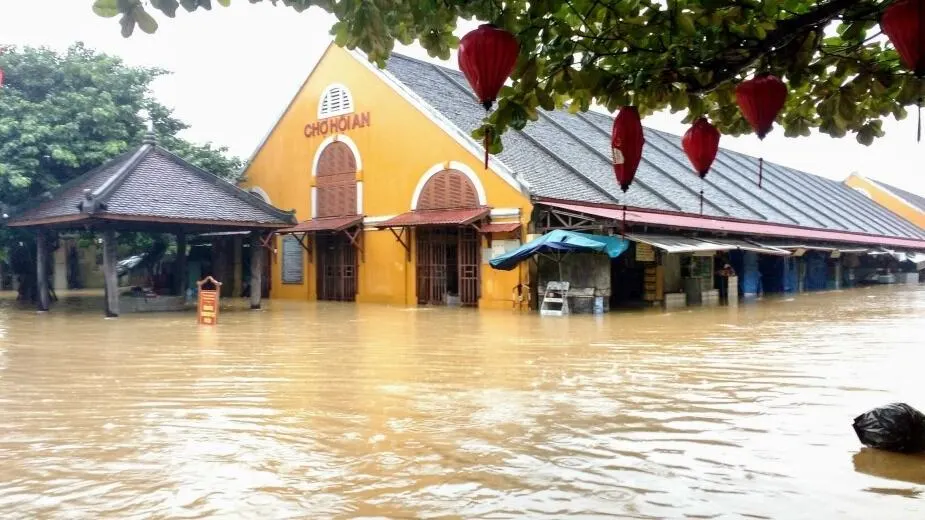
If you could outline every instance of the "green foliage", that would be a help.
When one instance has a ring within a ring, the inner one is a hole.
[[[879,34],[878,16],[888,2],[877,0],[515,0],[502,3],[494,0],[265,0],[300,12],[314,5],[334,14],[338,20],[330,31],[338,45],[364,50],[372,61],[383,65],[396,41],[407,44],[416,40],[432,55],[446,60],[459,41],[453,32],[459,19],[489,20],[517,35],[522,50],[511,88],[505,89],[497,108],[476,135],[483,136],[490,126],[494,149],[500,148],[499,134],[509,127],[517,128],[536,118],[536,109],[569,104],[572,110],[587,110],[593,102],[612,110],[634,103],[643,115],[666,109],[687,112],[687,122],[706,114],[724,134],[738,135],[752,131],[735,106],[734,86],[759,70],[775,73],[786,81],[791,93],[779,120],[788,136],[806,135],[814,128],[838,138],[851,132],[864,145],[883,135],[880,122],[888,114],[901,118],[924,94],[923,82],[901,67],[896,53]],[[94,9],[103,16],[122,15],[123,34],[128,23],[151,27],[141,0],[95,0]],[[173,18],[179,5],[190,11],[212,8],[211,0],[151,0],[150,6]]]
[[[11,206],[55,188],[141,143],[146,130],[145,112],[149,115],[164,146],[201,167],[230,180],[236,179],[242,165],[239,159],[224,155],[227,149],[189,143],[176,135],[188,126],[173,117],[170,110],[156,101],[149,92],[152,81],[164,74],[163,70],[128,66],[117,58],[97,53],[79,44],[60,54],[47,49],[8,49],[0,58],[0,66],[5,72],[5,85],[0,91],[0,203]]]
[[[62,54],[46,49],[8,47],[0,57],[0,67],[5,73],[4,85],[0,90],[0,205],[13,208],[32,198],[52,190],[141,143],[147,128],[142,114],[147,112],[163,146],[200,167],[231,181],[238,179],[242,165],[239,159],[227,155],[225,148],[189,143],[176,135],[188,126],[173,117],[170,110],[156,101],[150,91],[151,83],[166,72],[158,69],[127,66],[117,58],[95,52],[78,43]],[[4,229],[0,236],[0,258],[6,256],[9,246],[31,248],[31,235],[18,230]],[[150,240],[126,234],[122,242],[136,244],[135,250],[143,248]]]

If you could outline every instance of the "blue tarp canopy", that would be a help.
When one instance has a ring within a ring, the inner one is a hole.
[[[554,230],[535,239],[514,250],[491,259],[489,263],[492,268],[502,270],[512,270],[520,263],[535,255],[540,254],[580,252],[599,252],[606,253],[611,259],[619,256],[629,247],[629,241],[618,237],[588,234],[561,230]]]

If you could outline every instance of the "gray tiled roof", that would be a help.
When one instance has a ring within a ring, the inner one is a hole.
[[[73,218],[117,216],[161,222],[178,221],[200,221],[217,225],[241,223],[271,227],[286,227],[295,223],[293,215],[267,204],[257,197],[212,174],[198,168],[158,146],[146,143],[71,181],[12,215],[9,225],[27,225],[31,222]]]
[[[923,211],[925,211],[925,197],[910,192],[884,183],[877,181],[875,181],[896,195],[900,197],[910,204]]]
[[[680,136],[645,128],[646,146],[636,178],[625,199],[614,179],[610,148],[611,116],[593,111],[574,115],[564,110],[540,111],[539,121],[528,123],[523,131],[510,130],[502,138],[505,150],[497,157],[528,182],[532,196],[596,203],[622,203],[641,208],[695,214],[700,212],[700,184],[680,146]],[[925,239],[925,231],[897,216],[841,183],[765,161],[762,190],[757,187],[758,159],[722,148],[704,183],[704,215],[895,237]],[[460,72],[393,53],[386,70],[464,132],[468,133],[479,126],[485,113],[473,96],[466,80]]]

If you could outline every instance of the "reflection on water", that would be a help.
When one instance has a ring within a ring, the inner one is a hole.
[[[8,301],[0,303],[0,506],[3,518],[422,518],[860,518],[864,519],[917,518],[925,505],[916,499],[925,485],[924,459],[861,450],[850,425],[856,414],[887,402],[904,401],[925,410],[922,345],[925,328],[925,288],[874,288],[773,300],[732,308],[615,314],[604,317],[541,318],[501,311],[421,310],[360,305],[272,302],[264,312],[227,311],[217,329],[196,327],[193,314],[135,315],[104,321],[97,302],[89,310],[72,301],[43,316]]]

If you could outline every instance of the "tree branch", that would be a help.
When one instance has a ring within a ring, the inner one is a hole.
[[[794,39],[830,22],[842,12],[858,3],[858,0],[831,0],[810,11],[781,21],[774,30],[768,33],[765,39],[756,41],[741,58],[719,59],[704,63],[703,68],[713,72],[712,81],[701,85],[696,80],[684,79],[690,85],[697,85],[687,91],[691,93],[702,93],[711,91],[726,82],[734,78],[757,62],[760,58],[769,53],[784,46]],[[874,12],[879,10],[880,6],[872,5],[869,11]]]

